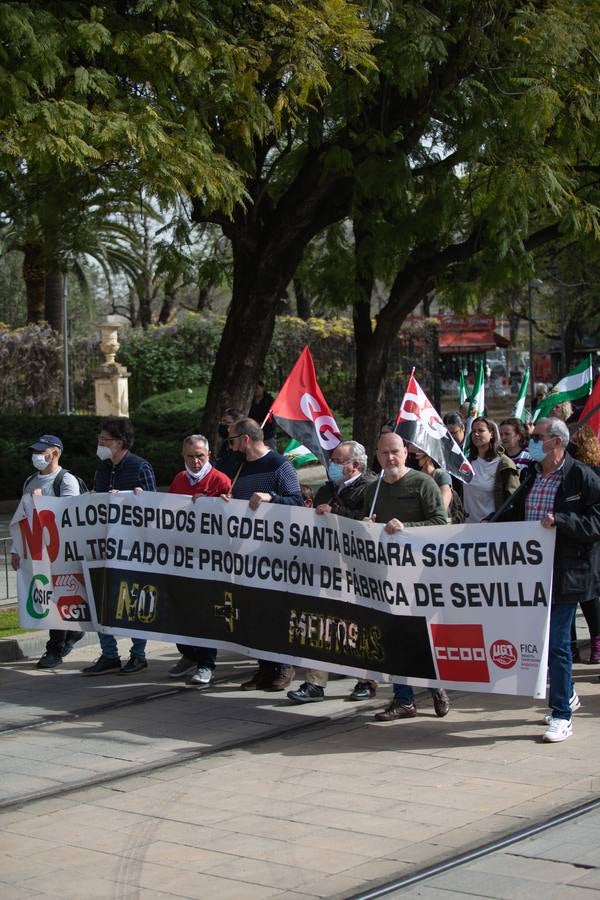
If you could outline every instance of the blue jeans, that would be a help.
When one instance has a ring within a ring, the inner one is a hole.
[[[550,678],[549,701],[553,717],[570,720],[572,714],[569,704],[569,700],[574,690],[572,674],[571,629],[577,611],[577,602],[560,602],[551,606],[549,646],[549,674]]]
[[[180,644],[176,644],[177,648],[182,655],[191,661],[197,663],[199,667],[208,668],[214,671],[216,667],[217,648],[211,648],[188,645]]]
[[[98,634],[103,657],[104,656],[113,659],[119,658],[118,646],[116,638],[112,635],[108,634]],[[130,655],[145,659],[145,649],[147,641],[144,639],[132,638],[132,643]]]
[[[414,693],[413,689],[410,685],[394,683],[393,686],[393,694],[395,702],[402,705],[410,705],[414,703]],[[434,689],[430,689],[432,696],[434,695]]]

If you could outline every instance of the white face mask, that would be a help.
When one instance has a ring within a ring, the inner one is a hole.
[[[110,447],[106,446],[107,445],[98,444],[96,454],[99,459],[103,461],[110,460],[112,457],[112,453]]]
[[[45,454],[32,454],[31,460],[33,465],[37,470],[42,471],[47,468],[53,458],[46,459]]]
[[[195,483],[205,477],[211,469],[212,467],[211,463],[207,459],[207,461],[198,472],[191,470],[186,464],[185,468],[191,481]]]

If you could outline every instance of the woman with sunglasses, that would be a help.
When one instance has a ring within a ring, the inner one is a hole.
[[[518,488],[520,484],[518,470],[514,462],[503,451],[496,423],[483,415],[474,419],[469,436],[470,442],[468,457],[474,469],[474,477],[470,483],[465,483],[463,489],[463,500],[469,524],[484,521],[491,516],[514,491]]]

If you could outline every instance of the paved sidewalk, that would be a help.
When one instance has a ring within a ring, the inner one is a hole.
[[[167,669],[178,656],[173,645],[150,643],[148,669],[134,677],[82,678],[77,669],[97,655],[96,645],[75,649],[60,668],[51,672],[36,670],[34,659],[0,665],[0,726],[48,724],[0,734],[1,803],[17,801],[0,813],[0,898],[105,898],[161,900],[215,896],[222,900],[342,898],[441,860],[600,795],[598,763],[598,716],[600,712],[600,667],[579,665],[575,673],[583,707],[575,716],[574,737],[561,745],[541,743],[543,707],[527,699],[477,694],[453,694],[453,709],[445,719],[435,718],[428,695],[421,693],[419,717],[390,725],[375,723],[371,715],[390,697],[385,687],[375,701],[355,705],[346,701],[352,680],[331,681],[326,702],[292,707],[282,694],[238,691],[237,687],[253,668],[252,661],[226,654],[219,658],[219,683],[201,691],[167,679]],[[397,894],[450,899],[453,895],[491,897],[588,897],[598,886],[599,850],[591,869],[559,855],[556,831],[539,836],[532,855],[509,847],[496,872],[493,856],[474,864],[461,882],[459,870]],[[575,841],[589,861],[600,841],[597,819]],[[19,799],[46,793],[52,796],[19,806]],[[75,789],[88,778],[101,781],[93,787]],[[156,700],[125,704],[151,692]],[[101,782],[115,773],[118,780]]]

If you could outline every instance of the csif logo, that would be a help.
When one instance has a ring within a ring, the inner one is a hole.
[[[39,574],[32,577],[29,588],[26,604],[26,609],[29,616],[36,619],[45,619],[49,614],[49,607],[53,596],[53,592],[52,588],[48,588],[49,580],[45,575]]]

